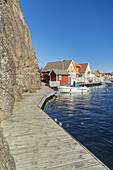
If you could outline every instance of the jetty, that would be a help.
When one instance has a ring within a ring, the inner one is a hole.
[[[76,79],[77,84],[81,86],[94,86],[103,85],[105,83],[104,78],[99,77],[101,78],[96,77],[90,78],[89,78],[80,77]]]
[[[20,102],[15,103],[14,110],[14,114],[8,119],[2,122],[2,126],[4,133],[5,138],[9,145],[11,153],[15,160],[17,170],[45,170],[49,169],[58,170],[91,170],[95,169],[100,170],[109,169],[105,165],[88,150],[56,123],[42,110],[38,107],[41,106],[43,102],[45,102],[47,98],[49,92],[49,98],[51,93],[53,94],[52,90],[47,86],[42,85],[42,89],[34,93],[25,94]],[[45,100],[42,98],[46,92]]]

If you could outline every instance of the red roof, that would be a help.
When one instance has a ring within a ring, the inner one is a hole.
[[[88,63],[83,63],[85,64],[79,64],[80,66],[80,73],[85,73],[86,69],[88,65]]]
[[[74,61],[75,66],[82,67],[80,65],[75,62]]]

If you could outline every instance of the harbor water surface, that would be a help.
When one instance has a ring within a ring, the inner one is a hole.
[[[107,93],[106,91],[106,87],[104,86],[100,86],[96,87],[91,87],[91,92],[87,94],[59,94],[54,98],[47,103],[44,109],[45,112],[53,119],[57,118],[64,125],[62,125],[64,129],[68,132],[76,139],[87,148],[97,157],[105,164],[111,169],[113,169],[113,87],[107,87],[108,91]]]

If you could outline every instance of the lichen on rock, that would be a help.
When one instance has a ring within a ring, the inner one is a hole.
[[[2,129],[0,126],[0,170],[16,170],[16,167],[14,159],[11,154],[10,151],[9,146],[3,135]]]
[[[16,83],[16,70],[14,61],[12,53],[13,49],[11,42],[8,37],[9,35],[7,37],[8,31],[6,30],[7,20],[9,20],[8,15],[9,17],[9,12],[7,12],[6,7],[5,1],[1,0],[0,1],[0,121],[1,121],[5,119],[12,114],[13,110],[13,107],[15,99],[14,94],[14,90]]]
[[[0,0],[0,95],[0,121],[11,115],[13,106],[15,99],[18,100],[23,92],[31,92],[40,88],[40,79],[38,69],[38,63],[33,47],[31,35],[28,27],[26,23],[18,0],[9,0],[11,1]]]
[[[4,120],[10,116],[13,112],[14,103],[15,101],[20,99],[23,92],[32,92],[40,88],[40,78],[38,70],[38,63],[33,47],[31,35],[28,27],[25,21],[20,5],[19,0],[0,0],[0,123],[3,119]],[[3,160],[2,157],[2,152],[4,149],[5,145],[5,141],[0,130],[0,134],[1,136],[0,141],[2,138],[2,146],[0,142],[0,161]],[[4,151],[9,154],[9,149],[8,148]],[[0,165],[0,168],[3,169],[3,164]],[[7,160],[10,161],[10,157],[9,159],[5,159]],[[12,169],[10,168],[5,168],[8,169]]]

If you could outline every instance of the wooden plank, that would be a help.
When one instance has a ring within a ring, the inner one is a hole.
[[[14,157],[16,164],[17,170],[29,170],[34,169],[32,170],[52,169],[56,170],[77,169],[95,168],[99,168],[107,169],[107,167],[95,157],[84,147],[80,143],[74,139],[62,128],[57,124],[44,112],[37,106],[38,102],[42,99],[43,94],[47,92],[50,94],[49,97],[51,96],[51,90],[47,86],[41,88],[41,90],[34,94],[28,94],[22,101],[15,104],[14,111],[14,115],[5,121],[2,122],[2,126],[4,130],[4,134],[9,144],[11,152]],[[48,98],[46,96],[43,101]]]
[[[59,166],[49,168],[45,168],[47,169],[50,170],[48,169],[61,170],[78,170],[82,168],[83,169],[85,168],[88,169],[86,168],[90,166],[91,167],[95,166],[95,170],[97,166],[98,168],[99,163],[98,165],[98,161],[97,163],[94,159],[90,159],[86,160],[77,162],[73,162],[73,163],[66,164]],[[101,166],[103,169],[105,168],[101,165]]]

